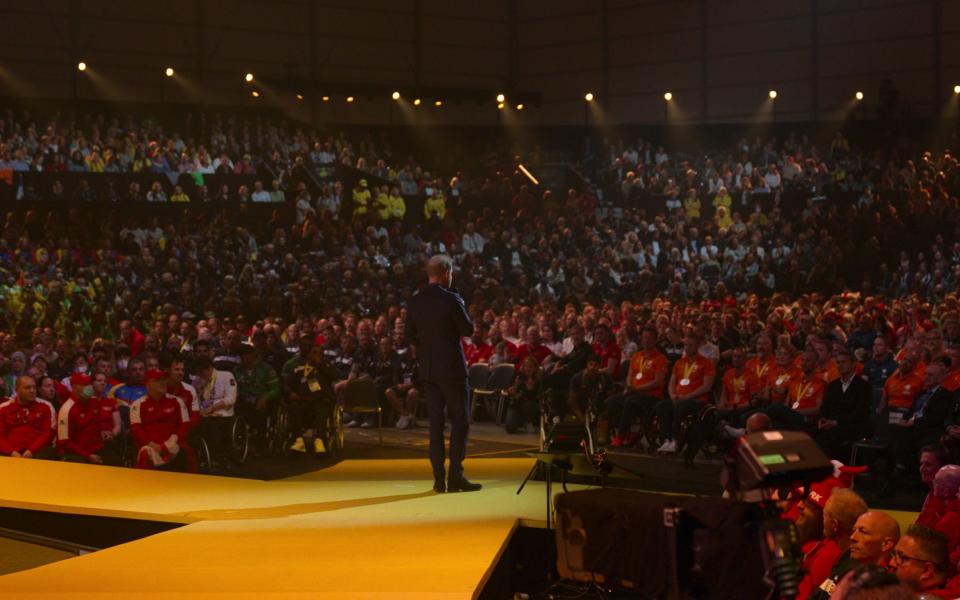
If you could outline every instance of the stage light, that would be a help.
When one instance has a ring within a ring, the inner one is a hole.
[[[81,61],[81,62],[78,63],[77,67],[80,72],[85,71],[87,67],[86,63]]]
[[[956,85],[954,85],[953,90],[955,94],[960,94],[960,84]]]
[[[421,100],[420,98],[416,98],[413,102],[414,106],[418,106],[421,104]]]
[[[518,111],[522,111],[524,108],[524,104],[522,103],[520,103],[516,105],[516,110]]]
[[[442,101],[440,100],[436,100],[434,104],[435,104],[436,107],[441,107],[442,105]]]
[[[349,96],[346,98],[346,102],[349,103],[353,103],[355,99],[353,96]]]
[[[503,102],[499,102],[501,103],[498,103],[497,107],[499,110],[503,110],[505,106],[505,103]]]
[[[330,99],[330,97],[328,96],[322,96],[321,100],[324,102],[328,102]]]
[[[595,96],[592,92],[587,92],[584,97],[584,98],[587,102],[591,102],[593,101]]]
[[[399,91],[394,91],[392,94],[392,99],[395,100],[399,100],[401,96]]]
[[[863,100],[864,96],[863,92],[862,91],[858,91],[855,93],[855,97],[858,101]]]
[[[505,101],[505,96],[503,93],[499,93],[496,97],[496,101],[499,103],[504,103]]]
[[[664,100],[669,102],[670,101],[673,99],[673,94],[670,92],[668,91],[664,93]]]
[[[249,83],[253,81],[254,79],[254,75],[251,73],[247,73],[244,78],[247,83]]]
[[[259,98],[260,94],[258,91],[255,90],[251,92],[252,97],[257,98]]]
[[[167,67],[165,71],[165,75],[168,77],[172,77],[175,73],[173,68],[171,67]]]
[[[297,95],[296,93],[296,98],[298,101],[302,101],[304,98],[304,96],[303,95],[298,93]]]
[[[779,93],[775,90],[770,90],[768,93],[769,98],[772,99],[776,99],[778,94]]]

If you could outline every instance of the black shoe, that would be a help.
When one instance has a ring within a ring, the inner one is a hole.
[[[482,488],[481,484],[471,482],[464,477],[460,477],[458,481],[449,481],[447,487],[447,491],[451,493],[456,492],[467,492],[478,491]]]
[[[435,480],[433,488],[434,492],[439,493],[445,493],[446,487],[443,478]]]

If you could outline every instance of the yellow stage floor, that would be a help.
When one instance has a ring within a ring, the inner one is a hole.
[[[355,460],[289,479],[270,482],[0,458],[0,506],[90,515],[136,518],[187,524],[179,528],[91,554],[0,577],[0,598],[245,598],[475,598],[520,519],[542,524],[545,516],[544,484],[532,481],[519,497],[514,492],[532,464],[532,459],[468,459],[465,464],[468,477],[485,485],[481,492],[435,495],[427,460]]]

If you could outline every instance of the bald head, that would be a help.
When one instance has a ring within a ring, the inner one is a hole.
[[[772,423],[768,415],[759,411],[749,417],[746,422],[746,433],[754,433],[768,431],[772,428]]]
[[[952,501],[957,495],[959,489],[960,491],[960,466],[949,464],[941,467],[937,472],[934,478],[933,485],[933,495],[945,501]]]
[[[876,511],[865,512],[857,521],[850,537],[850,557],[864,564],[877,564],[883,566],[889,561],[892,551],[900,538],[900,528],[896,520],[888,514]]]

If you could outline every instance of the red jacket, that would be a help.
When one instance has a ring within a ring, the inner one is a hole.
[[[178,440],[185,443],[190,420],[190,414],[185,404],[177,397],[167,393],[163,398],[156,400],[148,396],[143,396],[132,404],[130,410],[130,432],[139,447],[145,446],[151,442],[163,445],[171,440],[172,436],[176,434]]]
[[[960,558],[960,500],[954,500],[948,503],[942,517],[937,522],[933,528],[946,536],[952,564],[955,564]]]
[[[56,418],[54,408],[49,402],[39,399],[26,406],[21,405],[16,399],[10,399],[0,404],[0,454],[8,455],[15,451],[21,453],[28,450],[33,454],[50,445],[53,438]]]
[[[88,459],[92,454],[96,454],[104,447],[99,418],[99,400],[93,397],[86,402],[80,402],[73,398],[69,398],[60,408],[57,421],[57,450],[62,455],[68,452],[73,453]]]
[[[114,428],[114,422],[113,415],[119,411],[119,404],[116,398],[104,396],[91,400],[96,402],[97,419],[100,432],[112,432]]]
[[[180,399],[186,407],[189,415],[189,425],[188,430],[194,427],[199,423],[201,416],[198,395],[195,388],[191,385],[182,383],[176,384],[170,383],[168,386],[168,393],[172,394]],[[181,443],[186,443],[185,439],[181,438]]]
[[[935,528],[939,520],[944,516],[947,507],[941,499],[935,496],[930,492],[925,499],[920,513],[915,522],[918,524],[924,525],[930,528]]]
[[[843,552],[833,539],[819,541],[806,553],[802,564],[803,570],[803,577],[800,582],[798,588],[797,600],[805,600],[831,575],[832,569]]]

